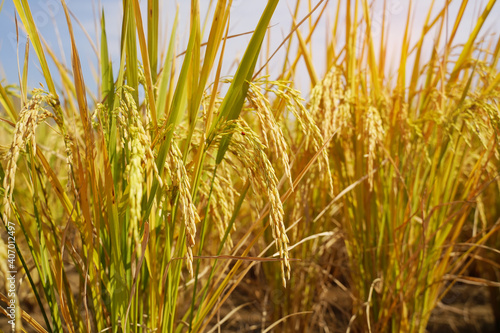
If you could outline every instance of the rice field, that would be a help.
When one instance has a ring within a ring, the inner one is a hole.
[[[189,1],[189,12],[178,9],[165,34],[160,0],[122,0],[119,50],[113,49],[106,26],[107,11],[98,9],[97,36],[90,39],[95,47],[96,69],[90,83],[77,18],[63,0],[58,5],[65,16],[70,63],[58,55],[41,33],[28,0],[13,0],[18,43],[25,43],[24,52],[11,53],[20,65],[17,82],[0,81],[0,185],[2,230],[0,248],[0,332],[500,332],[500,162],[500,25],[491,24],[496,1],[429,1],[424,3],[376,0],[288,1],[291,26],[274,28],[278,0],[264,1],[253,29],[240,35],[232,32],[234,6],[252,6],[238,0]],[[44,80],[38,87],[31,87],[28,66],[33,56]],[[228,42],[247,37],[242,55],[230,57]],[[420,31],[411,24],[418,11],[424,17]],[[390,22],[395,9],[405,24]],[[22,30],[29,39],[19,38]]]

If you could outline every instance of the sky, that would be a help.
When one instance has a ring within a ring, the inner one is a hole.
[[[94,48],[83,31],[85,30],[95,45],[99,45],[100,28],[98,24],[101,8],[104,10],[111,57],[116,70],[119,63],[120,30],[122,17],[121,0],[108,0],[92,1],[66,0],[68,7],[78,20],[81,26],[72,18],[79,52],[84,72],[85,81],[92,89],[96,89],[97,58]],[[0,79],[3,84],[18,84],[18,52],[20,66],[22,70],[26,37],[20,28],[18,48],[16,35],[15,10],[12,0],[6,0],[0,13]],[[64,12],[59,0],[28,0],[35,21],[42,36],[60,59],[65,59],[65,63],[70,65],[70,46]],[[395,59],[388,59],[390,63],[396,63],[407,18],[407,12],[410,0],[387,0],[386,15],[390,22],[389,37],[389,54]],[[255,27],[267,1],[263,0],[234,0],[231,15],[230,35],[250,31]],[[172,1],[162,1],[161,25],[163,30],[163,40],[167,41],[178,4],[180,21],[177,39],[179,53],[187,41],[187,29],[189,25],[189,1],[184,0]],[[281,0],[271,22],[271,52],[277,47],[288,33],[292,24],[291,11],[297,2],[292,0]],[[334,20],[337,1],[330,0],[329,7],[312,41],[314,60],[320,75],[325,72],[325,50],[328,24]],[[457,42],[465,42],[479,15],[479,5],[485,6],[486,1],[477,0],[469,2],[462,27],[457,38]],[[236,59],[241,58],[250,35],[229,39],[225,59]],[[413,22],[413,31],[418,35],[432,0],[414,1],[415,7]],[[28,67],[29,71],[28,86],[38,88],[43,79],[35,54],[31,49]],[[375,41],[380,34],[380,24],[382,17],[382,1],[375,0],[372,14],[372,30]],[[496,4],[482,32],[500,32],[500,4]],[[461,1],[455,0],[449,14],[450,26],[453,21]],[[227,61],[223,73],[228,76],[235,73],[234,61]],[[209,0],[199,0],[202,17],[207,11]],[[278,56],[274,61],[272,68],[280,68],[283,60]],[[444,4],[445,0],[435,0],[435,7],[439,8]],[[307,14],[307,1],[301,1],[305,4],[300,16]],[[140,0],[144,13],[147,0]],[[302,63],[298,70],[305,73],[305,68]],[[312,0],[313,7],[320,0]]]

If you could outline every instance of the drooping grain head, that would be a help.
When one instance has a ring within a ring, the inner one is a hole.
[[[329,185],[330,195],[333,195],[333,179],[331,173],[327,149],[321,149],[325,141],[329,139],[322,136],[321,132],[316,123],[310,110],[307,109],[304,104],[304,100],[298,90],[292,88],[280,81],[274,81],[274,84],[279,88],[275,90],[276,95],[284,101],[288,110],[291,111],[304,134],[305,138],[305,144],[307,150],[310,145],[314,152],[321,150],[321,158],[318,159],[318,170],[322,180],[327,182]]]
[[[222,137],[227,134],[233,134],[228,150],[245,168],[253,188],[260,195],[268,199],[270,208],[269,221],[271,228],[273,238],[280,254],[283,285],[286,286],[286,279],[290,279],[290,269],[288,249],[289,240],[286,234],[286,228],[284,222],[284,212],[278,189],[278,180],[274,169],[265,152],[266,147],[262,143],[256,134],[242,119],[226,122],[219,130],[218,136]]]
[[[172,181],[172,185],[177,189],[178,193],[180,210],[181,209],[184,226],[186,230],[186,259],[187,257],[186,264],[189,272],[192,276],[194,275],[193,266],[193,248],[195,244],[196,228],[196,224],[200,219],[191,195],[191,186],[189,181],[190,179],[185,167],[182,157],[182,154],[178,147],[176,142],[172,140],[172,144],[165,165],[165,169],[169,177]]]
[[[123,98],[120,102],[121,115],[124,113],[128,115],[128,123],[125,127],[125,118],[120,116],[116,119],[122,119],[118,124],[121,131],[124,135],[123,142],[127,144],[127,147],[130,152],[130,158],[125,170],[127,177],[129,188],[130,219],[128,232],[131,237],[127,238],[128,242],[134,241],[133,245],[138,256],[141,256],[140,235],[141,226],[140,222],[142,214],[142,198],[147,179],[146,175],[153,175],[158,181],[161,187],[164,184],[159,176],[151,146],[151,142],[149,137],[146,132],[141,116],[138,110],[134,99],[131,93],[133,89],[127,86],[123,86]]]
[[[263,129],[264,144],[268,147],[272,147],[272,151],[276,153],[278,158],[280,159],[284,167],[286,177],[287,177],[292,188],[293,188],[293,181],[291,176],[290,161],[287,151],[287,144],[282,131],[271,110],[271,103],[262,92],[260,85],[266,85],[269,83],[264,80],[253,82],[251,82],[248,97],[252,105],[255,109]],[[269,135],[271,140],[267,140]]]
[[[34,156],[36,153],[36,146],[35,135],[36,127],[48,117],[54,117],[53,114],[44,109],[45,105],[53,103],[53,96],[46,94],[43,90],[36,89],[28,103],[24,106],[19,115],[19,118],[15,126],[13,139],[9,150],[7,154],[7,164],[3,186],[5,191],[3,201],[3,211],[4,221],[7,221],[10,216],[11,206],[13,198],[12,199],[15,183],[15,178],[17,167],[17,161],[21,152],[25,150],[27,143],[32,147]]]
[[[374,161],[376,157],[377,151],[377,144],[382,143],[385,132],[382,125],[382,122],[379,111],[373,106],[369,106],[367,111],[365,115],[365,129],[366,135],[368,139],[368,170],[367,172],[369,176],[368,181],[369,179],[370,190],[374,189],[373,188],[373,179],[374,175],[373,171],[374,167]]]

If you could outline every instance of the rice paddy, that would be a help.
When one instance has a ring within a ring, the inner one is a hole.
[[[244,1],[219,0],[206,3],[190,0],[188,13],[178,10],[164,37],[159,0],[123,0],[119,50],[111,49],[104,10],[98,15],[95,82],[88,82],[79,39],[75,37],[76,21],[64,0],[60,4],[69,38],[70,64],[58,56],[42,36],[27,0],[14,0],[17,29],[27,32],[25,54],[13,52],[19,63],[19,81],[0,83],[0,183],[2,231],[0,241],[0,332],[338,332],[494,332],[500,329],[499,265],[500,193],[499,165],[500,105],[500,28],[487,26],[497,1],[429,1],[428,8],[382,0],[289,1],[292,23],[276,46],[271,43],[278,0],[262,3],[257,24],[245,36],[249,37],[243,53],[236,59],[226,57],[229,40],[243,37],[231,34],[233,6],[252,6]],[[399,5],[405,20],[400,40],[392,41],[390,14]],[[29,87],[28,64],[34,54],[44,80],[39,87]],[[481,297],[482,315],[474,319],[462,298],[469,293]],[[415,12],[425,13],[421,32],[411,25]],[[462,328],[453,317],[457,312],[470,319]],[[185,45],[180,42],[180,29],[187,29]],[[314,41],[317,35],[326,38],[320,48]],[[469,29],[464,18],[476,13]]]

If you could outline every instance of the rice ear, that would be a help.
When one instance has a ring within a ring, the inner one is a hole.
[[[280,159],[285,171],[285,174],[289,181],[290,185],[293,190],[293,182],[291,174],[290,163],[288,152],[288,144],[287,144],[283,133],[271,110],[271,103],[261,91],[260,85],[272,85],[273,81],[267,81],[265,79],[250,83],[248,98],[251,103],[257,112],[263,131],[264,145],[274,148],[272,150],[277,156]],[[268,140],[268,135],[270,136],[270,140]]]
[[[290,269],[288,247],[289,240],[286,233],[286,228],[284,222],[284,212],[278,188],[279,182],[274,169],[265,152],[266,147],[263,145],[258,136],[243,120],[228,121],[219,129],[218,138],[222,141],[229,133],[233,139],[229,142],[228,151],[239,160],[246,170],[250,181],[254,189],[260,196],[265,197],[269,201],[270,209],[269,219],[273,238],[280,254],[283,285],[286,286],[286,279],[290,279]]]
[[[17,161],[20,153],[24,150],[26,145],[30,144],[33,150],[33,154],[36,155],[36,149],[35,132],[38,124],[43,121],[48,117],[53,117],[52,113],[45,110],[44,106],[53,103],[54,98],[41,90],[37,89],[31,98],[21,111],[17,122],[15,126],[13,139],[6,157],[7,163],[3,185],[5,191],[3,201],[3,216],[5,221],[9,220],[11,209],[12,199],[15,183],[15,178],[17,167]]]
[[[374,165],[374,161],[376,157],[376,149],[378,144],[384,141],[384,131],[380,114],[374,106],[370,106],[366,112],[365,121],[365,129],[368,140],[368,170],[367,172],[369,176],[368,181],[369,181],[370,189],[371,190],[373,189]]]
[[[182,154],[175,141],[173,141],[165,165],[165,169],[178,192],[179,204],[182,214],[183,221],[186,232],[186,265],[191,276],[194,276],[193,263],[193,248],[196,242],[196,225],[200,220],[199,216],[191,195],[191,188],[189,175],[184,164]]]

